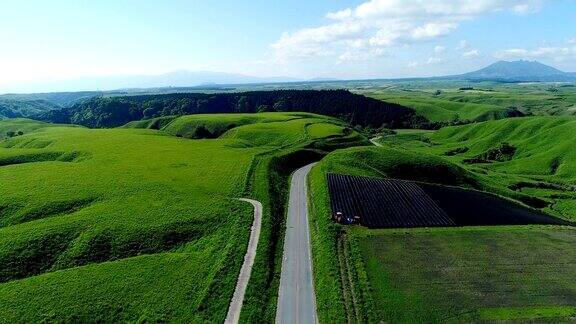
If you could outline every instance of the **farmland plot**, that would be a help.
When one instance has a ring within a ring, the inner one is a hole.
[[[539,212],[491,194],[458,188],[400,180],[350,176],[335,174],[328,174],[328,183],[330,195],[332,213],[341,213],[345,216],[359,217],[361,225],[374,228],[419,227],[446,226],[494,225],[550,224],[561,225],[570,225],[571,223]]]
[[[443,226],[456,225],[419,186],[412,182],[388,179],[380,179],[364,177],[356,177],[333,174],[328,174],[328,180],[331,196],[332,212],[341,212],[346,215],[360,216],[360,221],[362,225],[370,227],[408,227],[431,226]]]
[[[524,207],[509,200],[501,198],[495,195],[483,192],[463,189],[459,188],[421,183],[419,186],[453,219],[456,224],[461,226],[480,225],[510,225],[543,224],[570,225],[570,222],[544,214],[536,210]]]
[[[569,227],[545,226],[492,226],[485,227],[416,229],[396,230],[391,229],[371,230],[360,228],[354,230],[367,276],[372,288],[369,292],[372,299],[375,320],[386,322],[408,322],[413,323],[478,322],[506,320],[525,322],[537,319],[541,322],[557,323],[573,321],[576,314],[576,254],[573,247],[576,242],[576,231]]]

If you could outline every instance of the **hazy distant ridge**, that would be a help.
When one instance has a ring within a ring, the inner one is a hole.
[[[498,80],[502,81],[531,82],[563,82],[576,81],[576,73],[567,73],[550,66],[534,61],[518,60],[520,61],[499,61],[479,70],[460,75],[453,77],[456,79],[479,80]]]

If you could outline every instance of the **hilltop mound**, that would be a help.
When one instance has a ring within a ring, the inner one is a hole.
[[[456,164],[437,156],[398,149],[371,147],[360,147],[336,151],[328,155],[322,162],[331,172],[363,176],[383,177],[399,179],[475,188],[479,188],[479,180],[477,176]]]
[[[499,120],[456,127],[448,127],[440,130],[431,137],[432,141],[452,148],[467,147],[466,153],[461,155],[461,158],[472,158],[487,153],[505,143],[515,148],[515,153],[507,160],[490,167],[493,169],[517,173],[545,176],[554,176],[560,179],[574,179],[576,175],[575,167],[576,163],[576,149],[573,144],[573,136],[576,132],[576,120],[568,117],[530,117]]]

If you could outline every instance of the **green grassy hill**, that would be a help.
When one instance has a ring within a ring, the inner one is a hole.
[[[25,134],[0,141],[0,307],[0,322],[172,321],[181,322],[223,322],[245,251],[252,218],[252,207],[232,198],[253,197],[263,202],[265,211],[261,240],[267,243],[260,245],[242,316],[248,321],[269,321],[274,317],[280,252],[279,241],[282,223],[284,187],[291,168],[298,166],[288,163],[294,154],[307,154],[305,148],[318,140],[349,137],[364,140],[355,132],[344,137],[343,127],[328,118],[307,114],[258,114],[254,115],[230,115],[226,121],[213,115],[176,118],[164,131],[145,129],[114,129],[96,130],[77,127],[50,125],[27,120],[0,121],[0,130],[23,129]],[[221,122],[229,132],[217,139],[192,140],[168,134],[185,136],[188,130],[201,123],[208,128]],[[307,128],[316,124],[329,126],[330,131],[308,135]],[[278,140],[267,140],[272,132]],[[280,120],[287,120],[291,127],[286,127]],[[247,119],[251,124],[237,127]]]
[[[432,121],[441,122],[466,121],[472,121],[484,119],[497,119],[499,113],[506,111],[503,107],[495,105],[480,103],[460,102],[436,98],[431,95],[427,96],[411,94],[390,94],[384,92],[380,93],[366,94],[371,97],[385,101],[395,103],[412,108],[419,114]]]
[[[412,128],[429,126],[429,121],[415,113],[412,109],[352,93],[346,90],[286,90],[210,93],[182,93],[130,96],[106,97],[96,97],[81,101],[71,107],[34,116],[39,120],[59,123],[76,124],[94,128],[102,128],[117,127],[130,122],[159,117],[202,114],[246,113],[269,112],[304,112],[336,117],[354,126],[358,125],[364,127],[379,128],[383,126]]]
[[[10,132],[12,136],[16,136],[27,134],[31,132],[42,131],[40,130],[52,127],[63,126],[63,125],[52,124],[33,120],[21,118],[12,118],[14,119],[5,120],[0,123],[0,140],[2,140],[9,137]],[[73,125],[67,125],[70,127],[76,127]]]
[[[576,123],[573,118],[555,117],[533,117],[499,120],[445,128],[435,132],[409,130],[383,136],[379,141],[384,147],[349,148],[330,153],[312,170],[310,182],[313,205],[311,225],[315,278],[319,316],[325,322],[360,321],[423,322],[516,320],[565,321],[575,316],[574,299],[576,288],[571,279],[576,273],[573,265],[576,255],[572,247],[576,240],[576,231],[573,227],[550,226],[511,226],[378,230],[336,225],[329,219],[330,211],[326,174],[332,172],[361,176],[390,177],[471,188],[492,192],[566,219],[575,220],[576,210],[574,186],[575,152],[571,139],[576,132]]]
[[[192,139],[201,137],[208,138],[217,138],[233,128],[250,124],[260,123],[281,122],[306,118],[317,118],[328,119],[328,117],[321,117],[317,115],[302,113],[278,114],[280,113],[260,113],[256,114],[221,114],[199,115],[173,116],[160,117],[151,119],[130,122],[121,128],[157,129],[174,136],[183,137]],[[332,119],[334,123],[342,124],[335,119]],[[203,129],[199,135],[198,132],[199,128]]]
[[[563,118],[555,117],[532,117],[534,118],[510,119],[487,123],[482,123],[458,127],[453,127],[442,129],[431,137],[432,142],[440,144],[432,149],[437,152],[446,148],[465,148],[469,150],[462,154],[461,158],[470,158],[481,154],[502,143],[508,143],[516,148],[514,156],[508,161],[491,165],[484,165],[485,168],[520,174],[536,176],[549,176],[556,181],[573,180],[576,175],[575,163],[576,159],[576,148],[573,144],[571,138],[576,132],[576,119],[567,117]]]
[[[454,81],[402,81],[380,84],[375,81],[369,86],[365,85],[356,87],[352,84],[348,87],[354,92],[378,99],[393,103],[397,103],[414,109],[421,115],[432,121],[444,123],[470,121],[479,121],[494,120],[525,115],[536,115],[571,116],[576,113],[576,96],[574,92],[575,84],[537,83],[460,82]]]
[[[396,135],[386,136],[381,140],[387,146],[408,150],[417,154],[431,154],[452,162],[484,179],[482,189],[498,193],[539,208],[543,207],[546,212],[568,219],[574,219],[574,184],[576,165],[576,150],[569,139],[576,133],[576,120],[570,117],[530,117],[499,120],[445,128],[433,133],[427,132],[417,135],[400,132]]]

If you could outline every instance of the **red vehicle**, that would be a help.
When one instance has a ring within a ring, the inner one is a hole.
[[[359,224],[360,222],[360,217],[358,216],[346,216],[341,212],[337,212],[333,215],[332,219],[338,223],[346,225],[355,224]]]

